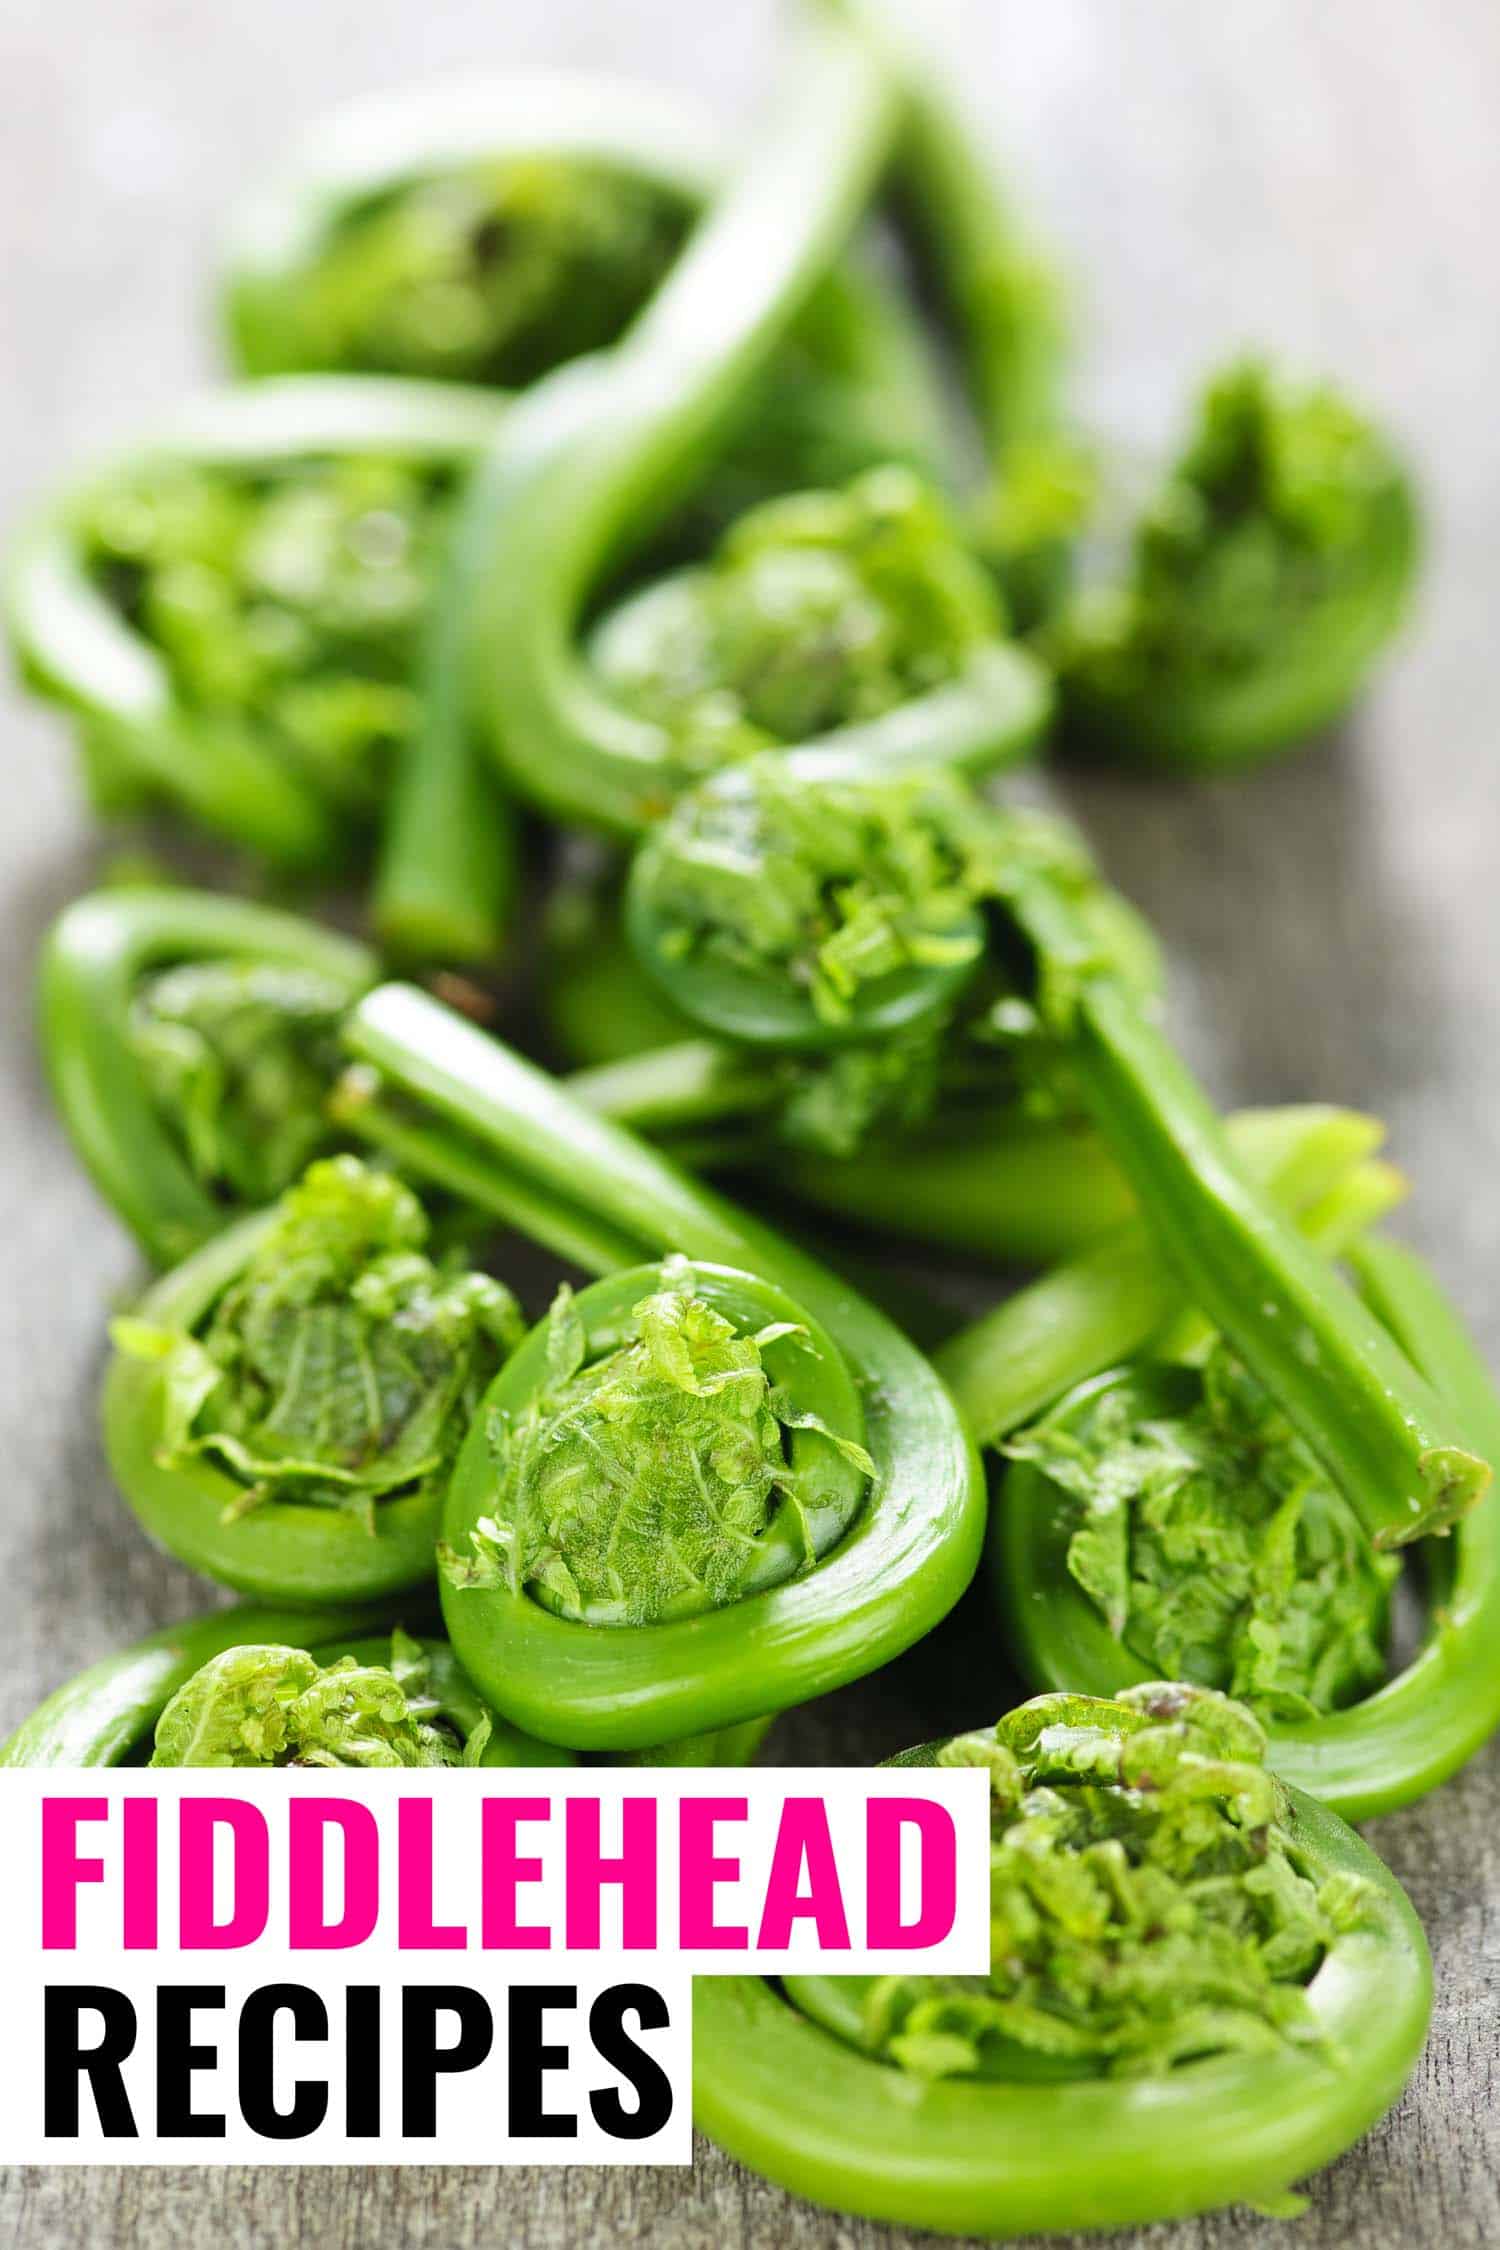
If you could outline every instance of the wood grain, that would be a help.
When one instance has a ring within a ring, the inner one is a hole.
[[[1397,0],[1242,0],[1231,10],[1191,0],[932,0],[921,12],[1081,281],[1082,403],[1112,438],[1146,451],[1168,435],[1194,372],[1227,348],[1274,339],[1294,361],[1343,373],[1401,428],[1422,469],[1432,522],[1425,614],[1356,729],[1242,786],[1066,785],[1105,862],[1167,936],[1181,1037],[1225,1101],[1331,1096],[1379,1110],[1418,1186],[1408,1223],[1500,1356],[1500,916],[1495,555],[1500,517],[1500,303],[1492,251],[1500,193],[1500,13],[1486,0],[1416,9]],[[445,0],[268,0],[230,9],[176,0],[9,0],[0,23],[0,255],[7,343],[0,361],[0,501],[8,521],[31,492],[166,405],[213,362],[206,278],[222,214],[303,119],[355,91],[525,61],[632,71],[699,88],[738,120],[770,52],[771,10],[758,0]],[[33,1060],[28,976],[40,930],[97,867],[56,725],[15,701],[3,713],[6,789],[0,827],[0,1182],[9,1282],[0,1299],[0,1432],[7,1484],[0,1524],[0,1722],[8,1726],[58,1677],[202,1599],[190,1576],[151,1553],[108,1489],[93,1424],[105,1305],[130,1282],[133,1260],[60,1146]],[[705,2149],[693,2173],[440,2171],[24,2172],[0,2183],[7,2238],[27,2250],[316,2241],[322,2250],[501,2244],[520,2250],[650,2241],[655,2250],[871,2250],[895,2236],[798,2207]],[[1500,1965],[1500,1762],[1490,1753],[1436,1799],[1372,1833],[1410,1889],[1434,1939],[1439,1993],[1435,2033],[1414,2087],[1387,2126],[1316,2184],[1296,2245],[1477,2245],[1499,2241],[1495,1983]],[[971,1604],[953,1638],[781,1731],[780,1756],[861,1759],[997,1706],[1004,1691],[986,1617]],[[1153,2250],[1212,2250],[1284,2239],[1280,2226],[1243,2213],[1150,2232]]]

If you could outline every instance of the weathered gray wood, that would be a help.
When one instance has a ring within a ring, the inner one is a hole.
[[[1163,928],[1173,950],[1178,1024],[1225,1100],[1331,1095],[1382,1111],[1419,1186],[1409,1223],[1500,1353],[1499,1037],[1494,526],[1500,521],[1500,306],[1492,248],[1500,190],[1500,17],[1488,0],[1416,8],[1396,0],[1243,0],[1232,10],[1189,0],[932,0],[932,29],[1082,279],[1085,403],[1111,433],[1150,446],[1171,428],[1190,373],[1228,346],[1265,339],[1356,380],[1409,436],[1430,494],[1433,550],[1423,624],[1349,737],[1241,787],[1068,786],[1107,863]],[[166,0],[8,0],[0,19],[0,255],[7,344],[0,361],[0,475],[6,509],[159,407],[212,360],[205,276],[223,210],[304,117],[351,93],[451,72],[537,61],[633,71],[699,87],[740,116],[765,64],[771,12],[762,0],[445,0],[263,0],[233,9]],[[10,1284],[1,1296],[0,1720],[7,1725],[62,1674],[202,1598],[191,1578],[151,1554],[106,1487],[92,1417],[105,1301],[129,1282],[133,1262],[58,1143],[31,1055],[28,974],[39,930],[95,864],[55,725],[16,703],[3,715],[6,786],[0,830],[0,1181]],[[799,2208],[707,2151],[693,2174],[443,2172],[29,2173],[0,2186],[11,2239],[29,2246],[317,2242],[327,2249],[505,2243],[517,2250],[648,2240],[666,2250],[868,2247],[892,2237]],[[1494,2103],[1500,1765],[1491,1754],[1435,1801],[1375,1831],[1432,1929],[1440,1983],[1436,2033],[1415,2086],[1393,2121],[1317,2185],[1299,2245],[1454,2246],[1500,2241]],[[931,1729],[947,1710],[970,1721],[968,1664],[917,1661],[783,1731],[782,1755],[863,1758]],[[1281,2240],[1272,2223],[1241,2215],[1152,2233],[1161,2250]]]

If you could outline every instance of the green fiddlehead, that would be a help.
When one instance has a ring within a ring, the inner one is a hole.
[[[899,86],[878,44],[835,21],[810,25],[795,85],[760,156],[719,204],[623,343],[603,359],[577,365],[536,388],[487,454],[469,494],[474,523],[486,526],[490,565],[478,593],[470,645],[476,698],[487,699],[492,746],[519,788],[554,813],[631,834],[651,821],[704,760],[701,738],[685,763],[675,727],[630,706],[593,667],[579,633],[607,572],[662,514],[732,429],[737,407],[819,277],[839,252],[892,151],[899,118]],[[993,633],[973,649],[954,678],[872,719],[839,721],[831,738],[852,756],[902,759],[943,756],[989,763],[1022,747],[1045,719],[1046,689],[1031,660]]]
[[[1421,2051],[1431,2006],[1430,1961],[1417,1919],[1395,1879],[1340,1819],[1268,1771],[1266,1737],[1249,1710],[1216,1694],[1156,1680],[1110,1701],[1076,1693],[1038,1697],[989,1728],[911,1753],[896,1764],[981,1767],[990,1784],[991,1967],[984,1979],[786,1977],[779,1989],[750,1978],[702,1981],[695,2000],[695,2116],[712,2137],[756,2171],[838,2210],[922,2228],[997,2236],[1173,2217],[1240,2200],[1286,2208],[1293,2184],[1356,2140],[1394,2101]]]
[[[442,1639],[410,1636],[383,1607],[303,1610],[244,1605],[183,1621],[99,1662],[52,1693],[0,1747],[0,1766],[78,1768],[147,1764],[158,1768],[311,1764],[362,1766],[478,1764],[487,1767],[567,1765],[570,1754],[526,1737],[485,1707]]]
[[[570,358],[610,345],[654,290],[682,247],[706,169],[699,133],[671,104],[640,91],[551,78],[384,98],[320,121],[278,181],[261,191],[238,219],[227,256],[224,307],[231,351],[249,375],[318,371],[408,376],[521,388]]]
[[[428,1221],[415,1195],[398,1180],[346,1156],[321,1160],[271,1208],[227,1229],[151,1287],[130,1316],[117,1319],[104,1410],[106,1445],[115,1476],[147,1528],[181,1558],[247,1593],[329,1600],[375,1596],[422,1583],[430,1575],[437,1517],[454,1456],[487,1380],[524,1331],[514,1298],[492,1278],[427,1256]]]
[[[155,1768],[324,1766],[369,1769],[476,1765],[514,1760],[486,1758],[494,1724],[441,1644],[422,1644],[397,1627],[387,1640],[348,1650],[324,1663],[310,1651],[286,1644],[249,1643],[219,1652],[174,1693],[157,1719],[149,1765]]]
[[[419,721],[412,690],[441,518],[457,476],[495,419],[494,398],[455,387],[310,378],[210,396],[45,512],[18,550],[7,587],[8,627],[26,678],[76,717],[90,781],[104,810],[163,802],[223,839],[276,862],[307,867],[339,858],[351,823],[370,825],[397,755]]]
[[[412,989],[386,986],[352,1013],[345,1042],[387,1089],[362,1114],[377,1145],[396,1097],[464,1148],[492,1191],[570,1202],[592,1225],[635,1243],[635,1260],[688,1259],[691,1296],[730,1323],[691,1321],[730,1361],[727,1398],[754,1410],[725,1437],[718,1409],[704,1413],[702,1362],[678,1349],[688,1311],[674,1311],[641,1360],[640,1311],[681,1268],[616,1273],[533,1334],[469,1428],[445,1508],[444,1614],[462,1661],[497,1709],[530,1730],[581,1748],[633,1749],[791,1704],[871,1669],[937,1623],[969,1579],[982,1502],[969,1446],[945,1391],[922,1356],[846,1285],[625,1132],[592,1115],[521,1059]],[[672,1537],[643,1568],[639,1495],[593,1491],[580,1521],[569,1469],[607,1382],[619,1404],[683,1439],[665,1483]],[[713,1476],[689,1505],[684,1472],[706,1447]],[[595,1269],[609,1275],[624,1259],[601,1256]]]
[[[613,1276],[576,1297],[565,1290],[517,1358],[511,1380],[488,1394],[485,1433],[496,1491],[492,1513],[472,1525],[467,1556],[440,1550],[443,1573],[453,1586],[525,1591],[555,1615],[594,1624],[640,1625],[699,1614],[808,1571],[841,1538],[865,1500],[874,1465],[863,1445],[864,1417],[851,1376],[833,1341],[769,1283],[680,1260]]]
[[[1390,1597],[1400,1561],[1371,1548],[1354,1513],[1260,1385],[1219,1345],[1200,1366],[1142,1364],[1074,1391],[1046,1420],[1012,1436],[1004,1451],[1021,1469],[1008,1481],[1003,1506],[1017,1518],[1039,1504],[1024,1495],[1027,1471],[1069,1500],[1066,1571],[1115,1635],[1151,1669],[1227,1690],[1270,1719],[1310,1718],[1353,1703],[1385,1679]]]
[[[1059,622],[1048,644],[1058,669],[1066,739],[1099,758],[1202,770],[1252,762],[1298,743],[1343,715],[1407,611],[1418,560],[1419,534],[1414,496],[1400,460],[1381,432],[1329,388],[1298,390],[1250,361],[1216,377],[1203,394],[1188,442],[1136,529],[1123,580],[1085,594]]]
[[[156,1264],[169,1264],[216,1235],[235,1210],[258,1205],[287,1187],[309,1158],[333,1140],[324,1105],[344,1012],[375,977],[374,958],[356,943],[293,916],[246,902],[182,889],[149,889],[96,893],[67,908],[46,939],[39,980],[39,1026],[54,1098],[73,1145],[104,1196]]]
[[[355,1608],[266,1608],[243,1604],[184,1621],[103,1659],[52,1692],[0,1746],[0,1767],[192,1766],[315,1763],[386,1766],[414,1763],[566,1767],[576,1762],[571,1751],[530,1738],[504,1720],[481,1699],[446,1641],[426,1633],[412,1636],[388,1601]],[[750,1764],[770,1722],[762,1718],[716,1734],[700,1734],[607,1762],[726,1767]]]
[[[1024,1673],[1038,1687],[1068,1682],[1101,1693],[1149,1675],[1170,1646],[1187,1676],[1207,1682],[1229,1676],[1268,1719],[1278,1768],[1353,1818],[1410,1803],[1453,1773],[1500,1725],[1500,1700],[1488,1654],[1500,1615],[1500,1559],[1493,1494],[1488,1492],[1447,1541],[1421,1547],[1425,1623],[1417,1655],[1392,1671],[1387,1626],[1391,1558],[1374,1550],[1348,1505],[1266,1395],[1218,1349],[1171,1363],[1150,1357],[1151,1324],[1095,1336],[1095,1365],[1112,1371],[1080,1383],[1088,1298],[1081,1287],[1070,1304],[1004,1307],[982,1349],[960,1337],[939,1356],[962,1403],[1010,1458],[991,1523],[992,1581]],[[1355,1225],[1347,1251],[1363,1293],[1390,1333],[1488,1453],[1500,1438],[1495,1386],[1430,1274],[1411,1254]],[[1002,1322],[1017,1353],[1034,1325],[1040,1380],[1007,1402],[999,1347]],[[1098,1264],[1090,1278],[1096,1319],[1108,1296]],[[1156,1350],[1172,1334],[1157,1305]]]

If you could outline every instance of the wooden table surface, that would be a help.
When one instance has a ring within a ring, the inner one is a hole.
[[[1169,435],[1197,371],[1234,347],[1274,341],[1294,363],[1343,375],[1402,431],[1425,480],[1432,545],[1421,618],[1356,726],[1306,757],[1242,783],[1197,787],[1069,783],[1066,794],[1113,874],[1158,923],[1172,952],[1176,1028],[1224,1102],[1331,1097],[1381,1112],[1416,1188],[1407,1218],[1500,1361],[1500,887],[1496,725],[1500,518],[1499,15],[1491,0],[1240,0],[1232,10],[1192,0],[912,0],[1078,277],[1082,404],[1108,434],[1149,448]],[[737,124],[766,77],[774,14],[761,0],[425,0],[5,0],[0,23],[0,509],[5,519],[52,478],[161,410],[214,363],[207,279],[223,214],[304,119],[357,92],[520,63],[655,75],[707,95]],[[50,1117],[32,1049],[29,975],[42,928],[98,864],[58,725],[14,699],[3,708],[5,807],[0,819],[0,1227],[11,1280],[1,1295],[0,1727],[83,1663],[203,1601],[201,1586],[150,1550],[108,1486],[94,1425],[105,1307],[132,1282],[132,1252],[76,1172]],[[502,2243],[515,2250],[649,2241],[658,2250],[872,2250],[895,2234],[811,2212],[703,2148],[694,2171],[30,2171],[0,2184],[6,2238],[26,2247],[318,2243],[320,2250]],[[1462,2245],[1500,2242],[1495,1991],[1500,1961],[1500,1753],[1490,1752],[1432,1801],[1370,1831],[1411,1892],[1434,1941],[1439,1999],[1432,2041],[1407,2099],[1367,2144],[1321,2179],[1289,2244]],[[863,1761],[954,1718],[979,1721],[960,1684],[987,1662],[985,1618],[972,1611],[970,1659],[916,1660],[780,1730],[779,1755]],[[1154,2250],[1281,2241],[1277,2224],[1241,2213],[1149,2233]]]

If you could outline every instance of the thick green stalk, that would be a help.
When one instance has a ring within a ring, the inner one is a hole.
[[[405,1175],[458,1198],[461,1203],[526,1236],[558,1258],[598,1276],[639,1261],[641,1247],[636,1237],[593,1217],[587,1208],[538,1184],[521,1172],[501,1168],[483,1147],[453,1128],[433,1124],[414,1110],[391,1102],[358,1069],[348,1072],[334,1095],[333,1113],[337,1122],[392,1159]]]
[[[832,28],[809,34],[788,94],[757,160],[704,224],[625,343],[606,357],[565,370],[530,393],[480,467],[467,503],[489,544],[490,567],[473,615],[470,660],[476,695],[489,708],[494,748],[526,793],[560,814],[633,832],[661,810],[671,757],[660,730],[626,712],[598,687],[576,643],[578,624],[604,570],[628,537],[634,544],[682,492],[813,285],[841,252],[883,166],[896,120],[895,96],[885,73],[862,42]]]
[[[980,1444],[994,1444],[1036,1416],[1076,1384],[1145,1350],[1170,1325],[1187,1317],[1181,1280],[1144,1223],[1136,1220],[1085,1254],[1057,1266],[941,1345],[933,1357]],[[1400,1198],[1404,1182],[1369,1153],[1380,1139],[1379,1124],[1351,1113],[1308,1111],[1300,1136],[1275,1150],[1246,1141],[1246,1164],[1263,1190],[1328,1256]]]
[[[568,1074],[568,1091],[600,1114],[660,1141],[679,1160],[697,1169],[763,1170],[779,1191],[863,1228],[1001,1264],[1049,1264],[1076,1256],[1126,1222],[1134,1207],[1129,1187],[1096,1128],[1081,1120],[1036,1118],[1018,1105],[866,1148],[848,1156],[827,1156],[769,1140],[756,1121],[777,1107],[781,1090],[766,1063],[724,1041],[688,1039]],[[1346,1150],[1349,1164],[1374,1150],[1383,1131],[1375,1120],[1310,1104],[1234,1113],[1225,1123],[1234,1150],[1258,1179],[1285,1163],[1294,1182],[1302,1152]],[[700,1140],[704,1127],[725,1130]]]
[[[1377,1547],[1398,1545],[1453,1524],[1484,1492],[1492,1475],[1457,1413],[1435,1394],[1341,1277],[1249,1181],[1229,1148],[1221,1123],[1174,1051],[1116,982],[1102,976],[1085,979],[1077,998],[1075,1058],[1091,1108],[1109,1139],[1161,1250],[1177,1271],[1189,1301],[1218,1328],[1287,1412],[1352,1503]]]
[[[998,462],[1011,444],[1054,427],[1065,337],[1058,286],[1010,209],[993,163],[920,55],[896,9],[877,0],[836,0],[836,5],[887,46],[903,87],[903,115],[895,162],[896,186],[953,336],[987,457]]]
[[[371,904],[372,923],[386,952],[398,961],[475,965],[492,962],[501,950],[515,901],[518,872],[515,815],[481,746],[466,669],[468,605],[483,559],[474,553],[473,518],[460,503],[425,629],[416,682],[420,715],[392,776],[382,814]]]
[[[1492,1488],[1457,1529],[1449,1555],[1436,1555],[1424,1645],[1409,1665],[1373,1696],[1316,1722],[1277,1729],[1275,1755],[1278,1768],[1355,1820],[1391,1811],[1436,1787],[1468,1761],[1500,1725],[1500,1497]],[[1351,1250],[1350,1259],[1361,1294],[1410,1358],[1449,1403],[1486,1456],[1500,1459],[1500,1395],[1486,1363],[1432,1274],[1412,1252],[1393,1242],[1373,1238]]]

